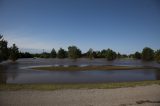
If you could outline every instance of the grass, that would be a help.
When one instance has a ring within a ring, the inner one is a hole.
[[[86,66],[82,67],[74,66],[65,67],[61,66],[52,66],[50,67],[35,67],[31,69],[39,70],[43,70],[56,71],[78,71],[93,70],[125,70],[140,69],[158,69],[154,67],[143,67],[129,66]]]
[[[156,80],[158,81],[146,81],[134,82],[130,82],[114,83],[93,83],[71,84],[0,84],[0,91],[8,91],[25,90],[34,90],[47,91],[51,91],[65,89],[105,89],[122,88],[127,87],[144,86],[149,85],[156,84],[160,85],[160,80]]]

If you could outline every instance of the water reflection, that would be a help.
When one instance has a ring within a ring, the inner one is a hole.
[[[18,69],[17,71],[18,67],[18,64],[16,63],[10,63],[6,65],[0,65],[0,83],[2,83],[6,84],[8,79],[10,79],[15,80],[18,75]]]
[[[7,69],[4,69],[4,67],[0,65],[0,81],[1,85],[2,83],[6,84],[7,82],[6,83],[7,79],[7,76],[5,70]]]

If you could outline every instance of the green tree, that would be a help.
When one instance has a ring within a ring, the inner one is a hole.
[[[61,48],[58,50],[57,57],[63,59],[61,58],[66,58],[67,56],[67,51],[65,51],[65,50]]]
[[[160,62],[160,49],[156,51],[155,54],[155,59],[159,64]]]
[[[107,50],[103,49],[101,52],[101,58],[106,58],[107,52]]]
[[[53,48],[50,54],[51,59],[52,58],[56,58],[57,54],[54,48]]]
[[[121,58],[127,58],[130,57],[126,54],[121,54]]]
[[[87,57],[90,59],[93,59],[94,58],[94,54],[95,55],[97,54],[92,50],[94,49],[90,48],[87,53]]]
[[[33,58],[33,54],[32,54],[28,52],[22,53],[24,52],[19,52],[19,54],[18,58]]]
[[[101,57],[103,58],[107,58],[107,60],[111,61],[115,59],[116,59],[117,55],[116,52],[112,51],[114,50],[109,49],[105,50],[104,48],[101,52]]]
[[[50,53],[44,52],[39,56],[42,58],[49,58],[50,57]]]
[[[18,59],[19,53],[18,48],[14,43],[13,45],[10,49],[10,58],[12,61],[16,61]]]
[[[154,59],[154,52],[151,48],[147,47],[145,47],[142,52],[142,59],[146,61],[150,61]]]
[[[107,60],[111,61],[116,59],[116,52],[112,51],[114,50],[108,49],[107,48],[105,56],[107,59]]]
[[[101,52],[99,51],[93,51],[93,54],[95,58],[101,58]]]
[[[135,52],[134,57],[134,58],[139,59],[141,59],[141,53],[137,52]]]
[[[68,57],[72,59],[76,59],[81,57],[81,50],[79,49],[75,46],[69,46],[68,49]]]
[[[8,59],[9,55],[8,48],[7,46],[8,42],[7,41],[3,39],[3,35],[0,35],[0,62]]]

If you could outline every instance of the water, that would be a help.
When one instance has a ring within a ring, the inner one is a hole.
[[[18,63],[6,63],[1,65],[0,68],[0,83],[16,83],[20,84],[29,83],[94,83],[115,82],[124,82],[135,81],[156,80],[160,80],[160,70],[150,69],[129,70],[118,70],[102,71],[98,70],[86,71],[58,71],[51,71],[35,70],[29,69],[29,67],[40,66],[45,66],[43,65],[49,66],[53,65],[55,66],[62,65],[66,66],[73,65],[83,66],[90,65],[113,65],[142,66],[153,66],[160,67],[160,65],[153,61],[154,62],[145,62],[134,60],[118,60],[111,62],[109,62],[104,59],[97,59],[92,61],[87,59],[82,59],[75,61],[74,61],[67,59],[63,60],[55,59],[21,59],[16,62]]]

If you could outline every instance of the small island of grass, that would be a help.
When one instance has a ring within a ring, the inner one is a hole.
[[[49,67],[33,67],[32,69],[38,70],[42,70],[55,71],[84,71],[99,70],[126,70],[141,69],[159,69],[155,67],[142,67],[138,66],[140,67],[134,66],[82,66],[84,67],[76,66],[70,66],[66,67],[62,66],[51,66]]]

